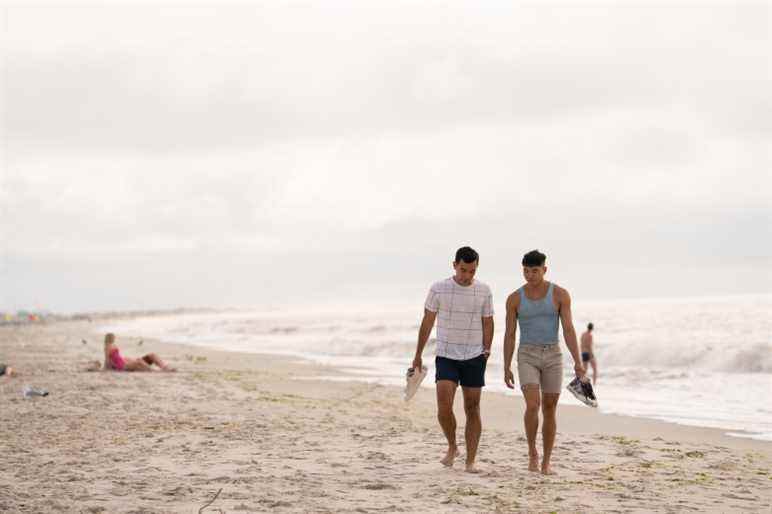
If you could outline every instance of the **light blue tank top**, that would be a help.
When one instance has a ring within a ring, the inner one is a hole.
[[[520,306],[518,310],[518,320],[521,332],[520,343],[534,345],[550,345],[558,342],[558,330],[559,316],[553,302],[553,284],[550,283],[545,297],[540,300],[531,300],[527,298],[522,287],[518,290],[520,297]]]

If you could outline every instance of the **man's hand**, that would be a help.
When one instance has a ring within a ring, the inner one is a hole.
[[[491,352],[490,348],[485,348],[483,349],[483,353],[486,363],[489,358],[491,353]]]
[[[508,388],[513,389],[515,388],[514,381],[514,377],[513,373],[511,369],[507,369],[506,371],[505,369],[505,383]]]
[[[576,364],[575,362],[574,368],[575,374],[577,378],[581,379],[585,376],[586,371],[584,367],[581,363],[577,362]]]
[[[416,356],[413,361],[412,366],[414,370],[419,371],[422,369],[422,357],[420,356]]]

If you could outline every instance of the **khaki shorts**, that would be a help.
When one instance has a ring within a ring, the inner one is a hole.
[[[518,376],[521,389],[526,385],[540,385],[543,393],[561,393],[563,370],[563,361],[559,343],[547,345],[525,344],[521,343],[518,348],[517,355]]]

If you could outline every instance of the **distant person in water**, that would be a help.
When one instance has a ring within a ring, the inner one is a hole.
[[[15,369],[5,364],[0,363],[0,376],[2,376],[13,377],[17,375],[17,373]]]
[[[588,361],[592,369],[593,373],[592,382],[595,386],[598,374],[598,367],[594,352],[594,342],[592,333],[594,328],[594,324],[590,322],[587,326],[587,330],[581,335],[580,342],[581,355],[583,364],[586,368]]]
[[[571,312],[571,299],[567,290],[544,279],[547,270],[546,255],[534,249],[523,256],[522,263],[523,275],[526,283],[508,297],[506,304],[506,329],[504,339],[504,362],[505,382],[508,387],[514,389],[515,381],[511,366],[516,345],[516,331],[519,323],[521,333],[517,353],[517,369],[519,382],[526,404],[524,423],[528,444],[529,470],[547,475],[553,473],[550,466],[557,425],[557,407],[563,376],[563,358],[559,342],[559,325],[562,325],[564,341],[574,363],[574,374],[581,379],[586,372],[582,364]],[[542,431],[543,453],[540,466],[536,443],[540,407],[543,415]]]
[[[163,361],[154,353],[147,354],[140,358],[135,359],[122,356],[118,347],[115,343],[115,336],[112,332],[105,335],[104,348],[104,370],[129,371],[154,371],[153,364],[164,371],[176,371],[176,369],[170,366]]]

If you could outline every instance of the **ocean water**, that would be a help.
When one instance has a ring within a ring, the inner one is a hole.
[[[578,335],[590,320],[595,324],[595,352],[600,367],[596,391],[602,412],[646,417],[688,425],[719,428],[732,435],[772,441],[772,294],[702,298],[648,299],[581,302],[574,300],[573,313]],[[331,374],[322,378],[333,380],[358,380],[403,386],[405,370],[412,361],[422,310],[420,299],[414,306],[380,308],[360,305],[295,309],[247,310],[139,318],[100,328],[124,336],[145,337],[228,350],[296,356],[331,365],[354,377]],[[504,311],[498,307],[493,351],[486,376],[487,390],[517,396],[521,393],[507,389],[503,381],[503,355]],[[434,344],[431,339],[424,353],[424,361],[433,373]],[[565,385],[573,372],[570,357],[564,346]],[[580,404],[569,394],[562,394],[561,404]],[[433,380],[426,380],[425,387],[433,387]]]

